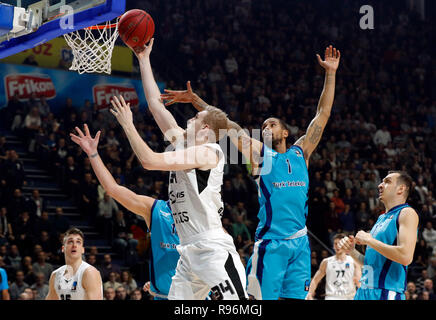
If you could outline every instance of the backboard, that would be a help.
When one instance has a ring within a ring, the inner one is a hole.
[[[112,20],[124,13],[126,1],[124,0],[25,0],[3,0],[0,4],[1,19],[0,24],[0,59],[28,49],[32,48],[64,34]]]

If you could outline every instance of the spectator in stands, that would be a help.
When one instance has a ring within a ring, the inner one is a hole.
[[[93,266],[98,269],[101,267],[97,264],[97,260],[96,255],[93,254],[89,254],[86,260],[87,263]]]
[[[407,283],[406,292],[408,293],[409,297],[410,298],[406,300],[417,300],[418,298],[418,294],[415,283],[411,281]]]
[[[367,207],[366,202],[361,202],[360,205],[359,209],[356,213],[355,217],[356,227],[357,230],[368,230],[369,226],[369,222],[370,216],[369,212],[367,211]]]
[[[115,300],[129,300],[129,296],[127,294],[126,289],[122,286],[120,286],[115,290],[116,294]]]
[[[101,267],[100,270],[102,276],[102,280],[104,281],[108,281],[109,277],[109,275],[111,272],[115,272],[116,274],[121,272],[120,267],[118,264],[112,262],[112,259],[110,254],[105,254],[103,258],[103,262]]]
[[[30,286],[32,290],[36,290],[36,295],[35,300],[45,300],[49,290],[48,284],[46,282],[46,276],[41,272],[36,274],[36,280],[34,284]]]
[[[35,261],[32,266],[35,273],[40,274],[41,272],[45,276],[44,280],[47,284],[51,274],[54,270],[53,265],[49,264],[51,263],[46,262],[46,254],[44,251],[40,251],[38,254],[36,263]]]
[[[422,269],[421,272],[420,276],[417,278],[416,283],[416,287],[418,292],[422,292],[424,288],[424,282],[427,278],[428,280],[428,274],[427,269]]]
[[[8,244],[14,240],[15,239],[13,233],[12,226],[9,220],[8,219],[8,209],[5,207],[1,207],[0,210],[0,245],[4,244]]]
[[[428,269],[427,267],[428,277],[436,280],[436,255],[433,255],[430,259]]]
[[[38,66],[38,62],[35,60],[35,56],[31,54],[32,55],[27,56],[23,61],[23,64],[29,65]]]
[[[15,272],[15,280],[11,285],[9,290],[10,294],[11,300],[18,300],[20,296],[24,291],[27,288],[29,288],[29,286],[24,280],[24,275],[23,271],[19,270]]]
[[[18,246],[19,250],[22,254],[26,255],[30,253],[30,249],[33,245],[34,237],[33,230],[34,232],[34,226],[31,221],[29,215],[28,211],[25,211],[20,214],[18,219],[15,225],[15,231],[16,243]]]
[[[112,234],[113,224],[113,218],[116,212],[119,210],[118,206],[112,197],[110,197],[105,191],[104,194],[103,199],[99,201],[98,206],[97,220],[98,224],[102,226],[102,229],[106,238],[110,241],[112,241],[114,235]]]
[[[51,220],[47,211],[43,211],[41,214],[41,217],[38,217],[35,222],[34,226],[35,234],[40,234],[44,231],[51,235],[55,235],[56,233],[55,228],[52,221]]]
[[[32,196],[29,199],[27,203],[30,215],[34,220],[37,217],[41,217],[43,210],[44,212],[47,208],[47,204],[44,198],[41,197],[38,189],[34,189],[32,192]]]
[[[97,197],[97,186],[92,180],[92,176],[90,172],[84,174],[84,178],[80,185],[81,202],[80,205],[85,214],[90,218],[95,220],[96,215],[98,206]]]
[[[113,287],[107,287],[104,291],[104,300],[115,300],[115,291]]]
[[[116,280],[117,278],[117,273],[115,272],[110,272],[108,276],[108,280],[103,284],[103,289],[105,290],[110,287],[111,287],[115,290],[116,290],[120,287],[122,287],[122,284]]]
[[[16,189],[14,190],[12,200],[11,198],[8,204],[7,211],[8,215],[9,214],[8,218],[10,219],[11,223],[17,223],[14,221],[18,218],[19,214],[26,210],[27,206],[26,207],[26,202],[24,197],[22,194],[21,189]],[[15,233],[16,235],[16,230]]]
[[[434,292],[433,284],[433,280],[429,278],[428,278],[424,280],[424,283],[423,292],[428,292],[429,294],[429,299],[432,300],[436,300],[436,296]]]
[[[433,227],[433,225],[431,221],[428,221],[425,226],[424,230],[422,231],[422,235],[428,246],[432,248],[432,252],[435,253],[436,253],[436,231]]]
[[[133,189],[134,192],[141,195],[148,195],[149,191],[149,189],[145,184],[143,178],[140,177],[136,179],[136,184]]]
[[[345,204],[344,209],[344,211],[339,213],[339,219],[341,224],[341,228],[345,234],[354,234],[355,230],[355,214],[352,210],[351,212],[351,208],[350,204]]]
[[[331,173],[327,172],[325,175],[324,185],[327,191],[326,196],[330,199],[332,198],[334,194],[334,190],[338,190],[338,189],[335,182],[333,181],[331,177]]]
[[[392,140],[390,132],[388,130],[386,125],[383,125],[381,129],[378,129],[375,133],[374,138],[373,136],[373,141],[376,146],[379,145],[387,146],[389,142],[393,141]]]
[[[12,244],[9,249],[9,254],[4,261],[14,269],[16,270],[20,270],[21,268],[22,262],[22,258],[19,251],[18,246],[14,244]]]
[[[114,247],[123,259],[126,259],[133,256],[136,256],[136,248],[138,244],[138,240],[133,238],[132,233],[130,229],[130,224],[125,220],[123,211],[119,209],[116,213],[114,222],[113,226],[114,242],[113,240]]]
[[[142,300],[142,293],[141,289],[135,288],[137,289],[134,289],[130,295],[130,300]]]
[[[38,108],[39,107],[33,107],[30,111],[26,116],[24,120],[24,125],[26,138],[28,139],[32,139],[38,131],[41,126],[42,123]]]
[[[77,200],[77,197],[80,187],[79,181],[80,171],[77,165],[73,156],[68,156],[66,159],[66,164],[64,168],[62,181],[67,192],[71,195]]]
[[[29,287],[30,288],[26,288],[22,294],[20,295],[20,299],[18,300],[35,300],[36,298],[36,297],[33,290]]]
[[[41,96],[39,101],[38,108],[39,113],[41,118],[43,119],[47,117],[50,113],[50,105],[48,104],[45,96]]]
[[[129,295],[130,296],[134,290],[138,287],[137,283],[134,278],[133,280],[132,274],[127,270],[125,270],[121,272],[121,283],[124,288],[125,288],[127,295]]]
[[[70,223],[68,219],[64,216],[62,207],[56,207],[55,211],[55,215],[52,217],[52,221],[54,231],[56,235],[58,235],[62,233],[65,233],[70,227]]]
[[[49,261],[52,259],[52,255],[55,253],[57,248],[55,247],[53,242],[48,232],[43,230],[39,234],[39,238],[37,242],[45,253],[46,255],[47,261]]]
[[[232,235],[236,238],[239,234],[241,236],[243,240],[251,240],[251,235],[246,225],[244,224],[243,217],[244,216],[240,215],[236,217],[236,221],[233,224],[233,231]]]
[[[32,259],[30,256],[24,256],[22,260],[22,270],[24,274],[25,278],[24,281],[30,285],[34,284],[36,280],[36,274],[33,272]]]

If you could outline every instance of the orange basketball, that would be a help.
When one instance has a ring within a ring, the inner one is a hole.
[[[137,48],[142,48],[145,44],[149,42],[153,35],[155,30],[155,25],[153,20],[151,16],[146,12],[142,10],[138,9],[134,9],[128,11],[123,14],[118,23],[118,28],[119,34],[121,38],[127,46],[134,50]]]

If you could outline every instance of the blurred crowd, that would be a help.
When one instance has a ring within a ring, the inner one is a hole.
[[[349,1],[229,0],[179,0],[175,1],[141,1],[131,4],[132,8],[142,8],[150,12],[157,24],[154,47],[151,60],[156,77],[171,89],[183,89],[187,80],[191,81],[193,90],[209,103],[225,110],[230,118],[249,130],[258,129],[266,118],[274,115],[286,121],[290,132],[289,145],[302,136],[315,113],[324,78],[322,69],[317,65],[315,54],[322,53],[329,43],[341,50],[341,63],[337,74],[336,93],[331,118],[309,165],[310,185],[308,227],[312,235],[312,275],[316,272],[322,259],[331,254],[333,236],[340,231],[352,235],[359,230],[370,230],[384,209],[378,198],[378,185],[389,170],[406,170],[415,181],[408,203],[420,214],[420,226],[415,256],[409,270],[408,299],[434,299],[433,284],[436,278],[436,208],[434,179],[436,174],[436,99],[432,91],[435,61],[430,52],[431,35],[436,31],[430,21],[424,21],[398,1],[394,3],[373,2],[377,22],[374,30],[360,30],[358,2]],[[88,157],[69,139],[69,133],[87,122],[93,135],[101,129],[99,153],[117,182],[140,194],[167,200],[168,173],[144,170],[137,161],[121,128],[107,109],[96,110],[90,100],[77,107],[70,98],[55,113],[49,101],[35,96],[25,103],[13,98],[3,112],[3,125],[26,141],[28,150],[53,174],[66,193],[71,196],[84,215],[94,224],[122,258],[121,267],[130,267],[147,257],[149,245],[144,222],[106,195],[93,174]],[[12,283],[21,289],[23,283],[36,288],[44,287],[51,266],[62,263],[60,237],[70,224],[63,216],[61,207],[49,218],[37,189],[26,199],[20,190],[26,182],[22,163],[14,150],[6,148],[4,136],[0,141],[1,198],[0,225],[0,267],[7,269]],[[222,224],[233,237],[242,260],[245,264],[252,253],[258,206],[256,185],[250,174],[249,165],[226,165],[222,193],[225,206]],[[166,144],[149,112],[132,107],[135,126],[152,149],[159,152],[165,150]],[[105,296],[118,297],[124,289],[126,294],[135,296],[134,285],[125,287],[131,276],[118,269],[105,275]],[[182,127],[195,111],[191,105],[178,105],[170,107]],[[96,261],[101,271],[111,257],[105,254],[103,261]],[[99,256],[87,253],[87,262]]]

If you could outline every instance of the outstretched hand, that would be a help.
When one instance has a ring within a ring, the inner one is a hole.
[[[166,100],[165,106],[169,106],[175,103],[192,103],[193,99],[195,95],[191,87],[190,81],[187,81],[187,90],[183,90],[179,91],[173,90],[164,89],[165,93],[166,94],[161,94],[161,96],[162,100]]]
[[[84,128],[85,134],[77,127],[75,127],[76,132],[77,130],[78,135],[71,133],[70,134],[72,141],[79,145],[88,156],[96,153],[99,141],[99,139],[101,131],[98,131],[94,138],[93,139],[91,135],[88,127],[87,124],[84,124]]]
[[[130,107],[130,103],[126,103],[122,95],[120,95],[119,98],[115,96],[111,99],[111,103],[113,107],[109,111],[115,116],[117,120],[123,128],[133,123],[133,116]]]
[[[153,38],[149,41],[148,45],[144,45],[143,47],[139,47],[139,46],[133,49],[132,49],[139,60],[141,60],[149,57],[152,50],[153,45],[154,41],[154,38]]]
[[[340,60],[340,51],[330,45],[330,46],[326,48],[325,53],[325,60],[322,60],[319,54],[316,55],[319,63],[326,71],[327,72],[335,72],[338,68]]]

